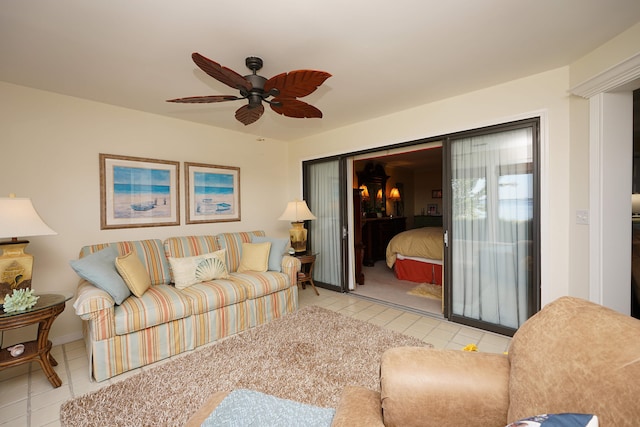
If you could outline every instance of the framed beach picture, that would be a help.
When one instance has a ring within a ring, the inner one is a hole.
[[[186,224],[238,221],[241,221],[240,200],[240,168],[234,167],[185,162],[186,208]]]
[[[100,153],[101,229],[109,229],[143,227],[179,225],[180,221],[179,206],[179,162],[122,156]]]

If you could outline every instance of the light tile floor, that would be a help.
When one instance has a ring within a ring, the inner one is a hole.
[[[67,400],[127,378],[154,365],[129,372],[99,383],[92,382],[89,378],[87,357],[83,341],[76,341],[53,347],[52,353],[59,365],[54,368],[64,383],[54,390],[43,374],[38,363],[32,363],[0,371],[0,426],[30,427],[51,426],[59,425],[59,409],[61,404]],[[450,349],[460,349],[468,344],[473,343],[478,346],[479,351],[501,353],[507,350],[511,338],[448,322],[435,317],[425,316],[356,297],[319,288],[320,296],[316,296],[311,288],[300,291],[299,306],[316,305],[399,332],[416,337],[439,348]]]

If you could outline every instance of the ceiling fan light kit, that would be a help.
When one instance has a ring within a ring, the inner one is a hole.
[[[277,113],[288,117],[299,118],[322,118],[322,112],[315,107],[298,99],[314,92],[331,74],[323,71],[311,70],[297,70],[279,74],[269,79],[257,74],[263,65],[262,59],[257,57],[248,57],[244,63],[253,73],[243,76],[197,53],[193,53],[192,58],[196,65],[211,77],[239,91],[240,96],[228,95],[194,96],[167,100],[167,102],[186,103],[213,103],[245,99],[249,102],[235,112],[236,119],[245,125],[253,123],[259,119],[264,112],[263,101],[270,105],[271,109]]]

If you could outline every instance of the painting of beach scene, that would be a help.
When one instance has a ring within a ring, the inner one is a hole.
[[[234,167],[189,163],[185,163],[187,194],[187,223],[234,221],[240,221],[240,203],[239,168]]]
[[[179,164],[175,162],[119,156],[101,155],[101,183],[103,203],[103,228],[116,228],[167,225],[175,225],[179,224],[178,191],[177,179]]]

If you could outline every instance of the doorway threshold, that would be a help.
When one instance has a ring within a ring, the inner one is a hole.
[[[418,315],[431,317],[440,320],[446,320],[443,314],[424,310],[396,303],[390,301],[382,300],[377,298],[359,294],[353,291],[349,291],[348,295],[364,300],[376,303],[387,306],[391,308],[413,313]]]

